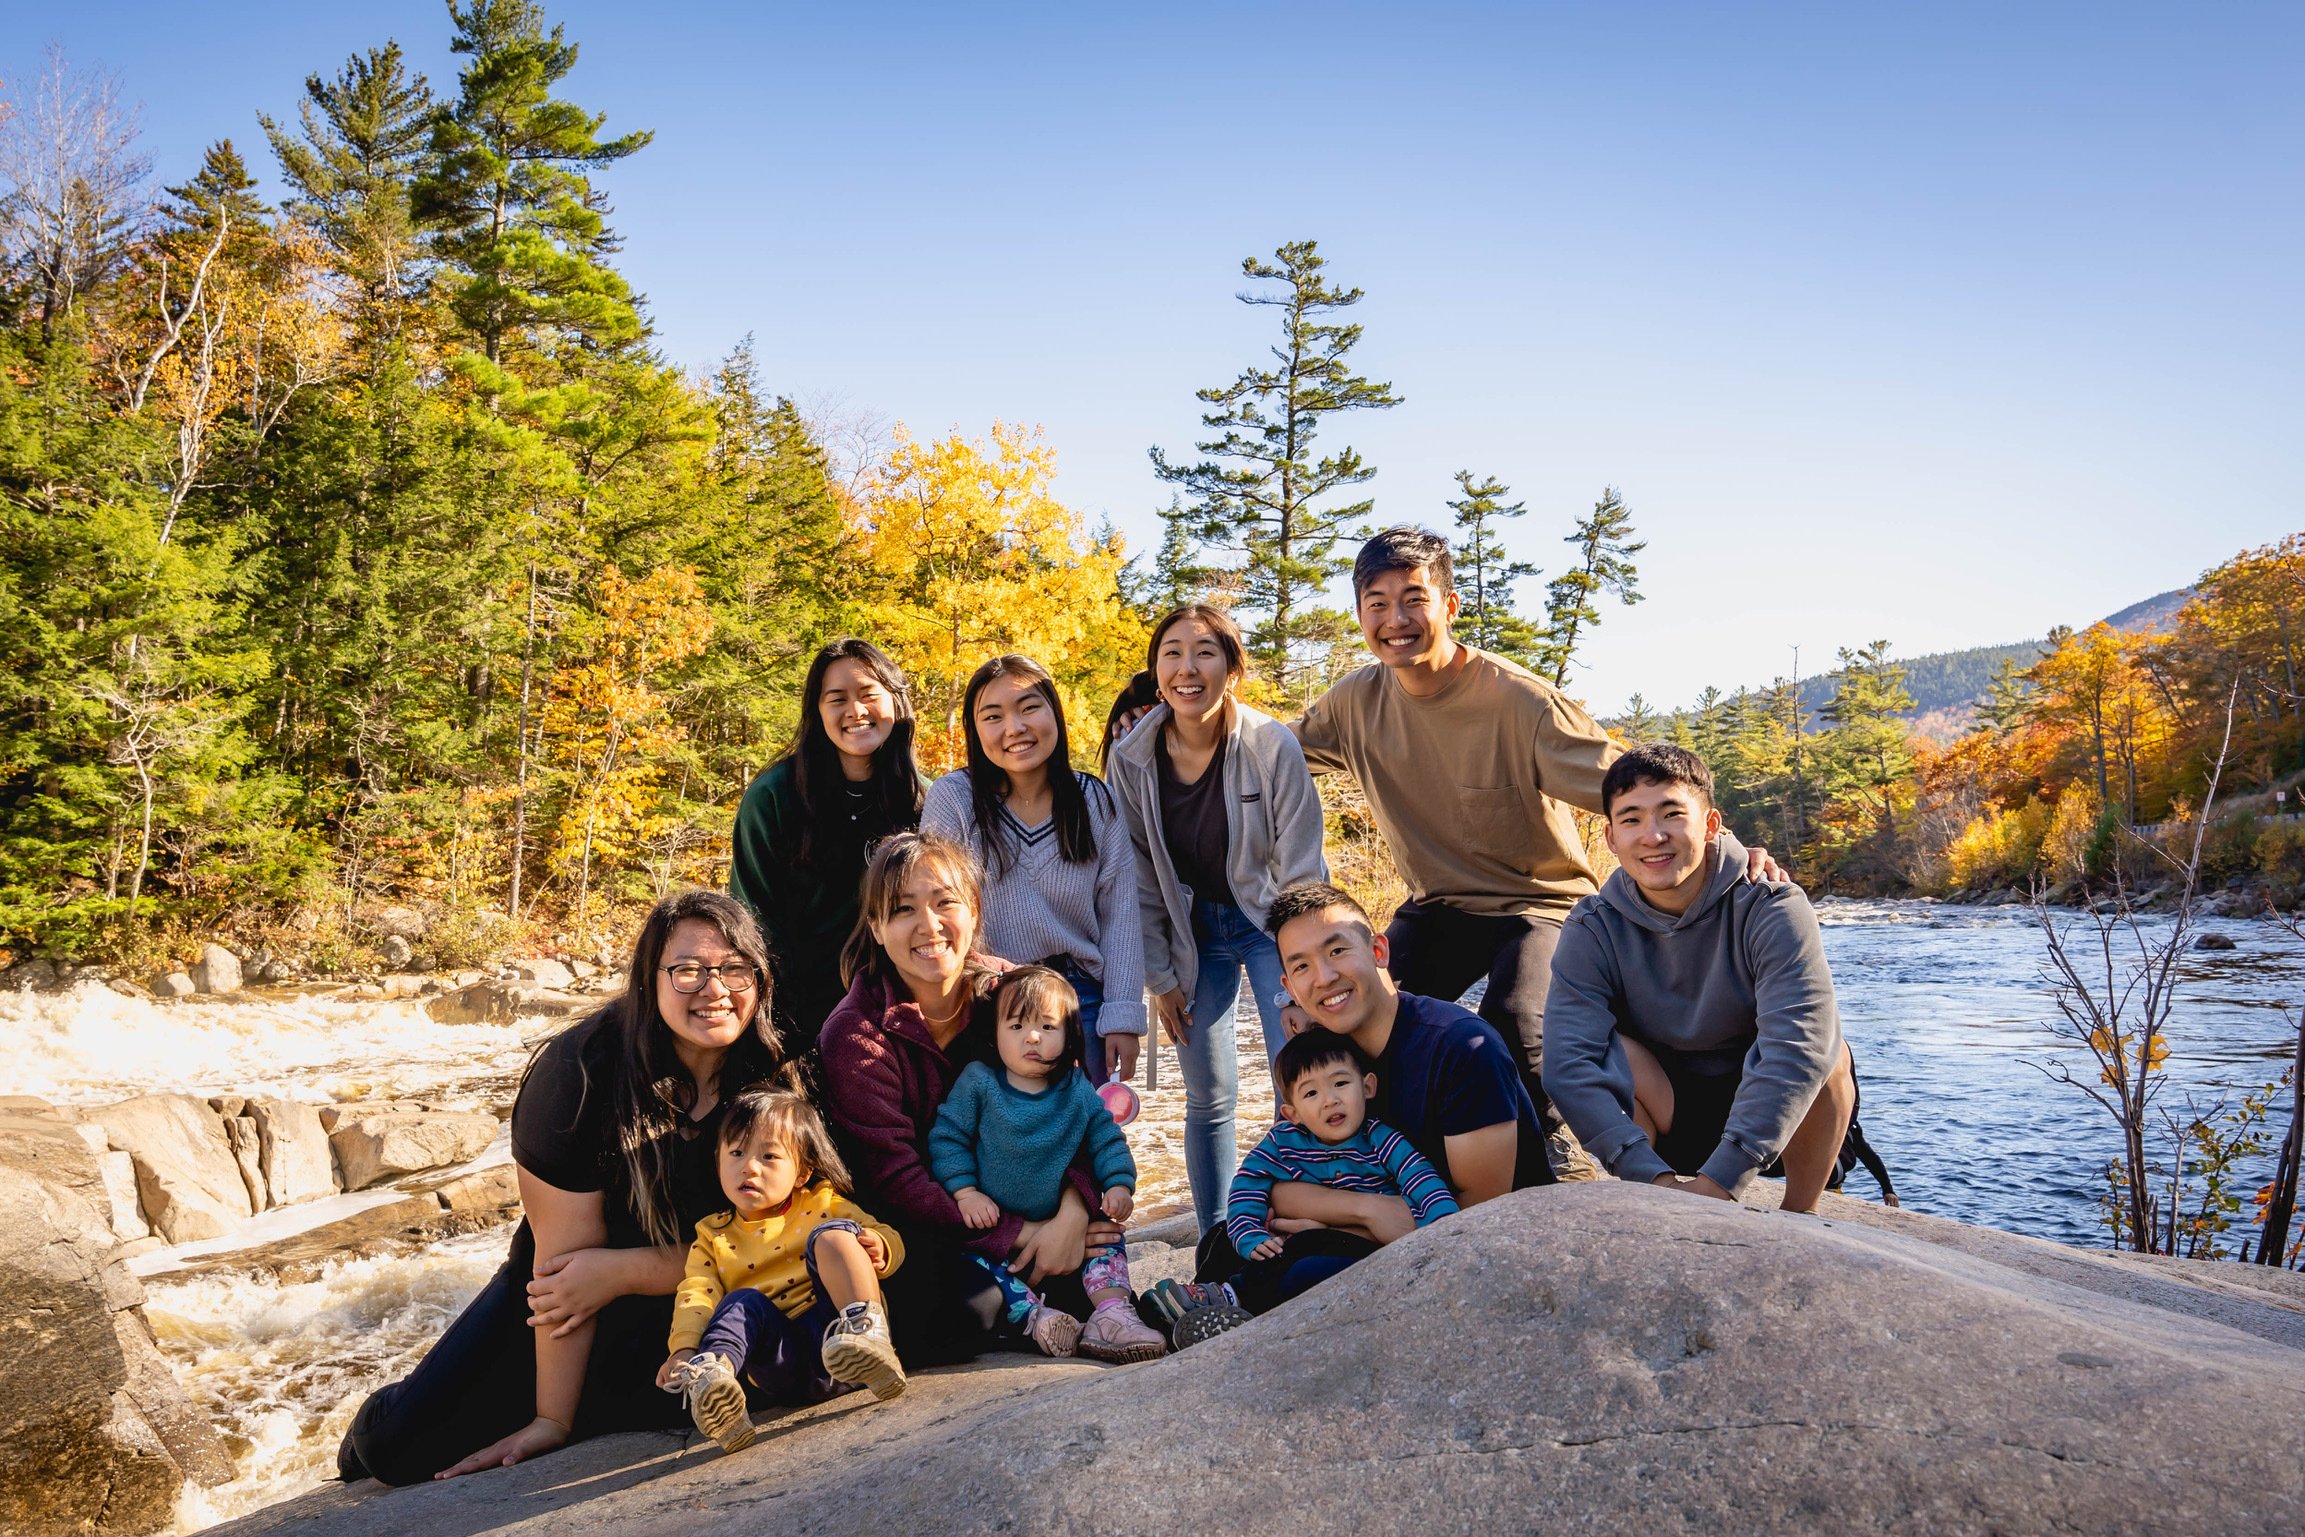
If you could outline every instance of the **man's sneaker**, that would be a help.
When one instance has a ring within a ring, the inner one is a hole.
[[[1237,1306],[1237,1299],[1229,1286],[1223,1283],[1198,1283],[1171,1279],[1158,1282],[1144,1294],[1144,1300],[1151,1305],[1166,1327],[1173,1329],[1185,1314],[1198,1308],[1217,1305]]]
[[[1081,1354],[1100,1360],[1117,1363],[1128,1363],[1155,1359],[1167,1354],[1167,1346],[1160,1333],[1143,1323],[1132,1306],[1125,1303],[1112,1303],[1097,1307],[1081,1333],[1078,1347]]]
[[[699,1431],[717,1442],[726,1452],[733,1453],[748,1447],[756,1439],[744,1392],[730,1361],[715,1352],[700,1352],[681,1365],[675,1379]]]
[[[1185,1314],[1172,1329],[1173,1346],[1179,1350],[1237,1328],[1251,1321],[1253,1316],[1243,1308],[1230,1303],[1215,1303],[1193,1309]]]
[[[908,1381],[893,1345],[883,1306],[878,1301],[851,1303],[827,1326],[822,1345],[822,1361],[826,1373],[836,1381],[864,1386],[883,1402],[904,1393]]]
[[[1081,1322],[1063,1311],[1037,1304],[1025,1323],[1026,1334],[1045,1355],[1058,1358],[1068,1358],[1074,1355],[1082,1333]]]

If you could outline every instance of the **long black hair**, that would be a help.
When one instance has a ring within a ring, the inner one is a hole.
[[[843,660],[861,663],[890,695],[896,714],[888,738],[873,755],[867,796],[877,804],[891,829],[918,826],[923,788],[915,750],[915,721],[908,682],[896,663],[872,643],[851,635],[834,641],[817,652],[805,677],[795,738],[785,756],[793,762],[795,788],[806,814],[795,864],[810,867],[821,835],[836,827],[845,810],[840,792],[845,783],[838,751],[824,725],[820,705],[829,668]]]
[[[1008,773],[993,763],[985,751],[974,716],[974,707],[983,690],[999,678],[1014,678],[1026,680],[1046,701],[1056,721],[1057,740],[1047,764],[1060,854],[1068,863],[1092,863],[1098,855],[1085,780],[1071,766],[1069,736],[1062,703],[1051,675],[1039,663],[1018,654],[1003,654],[980,665],[966,686],[961,709],[974,818],[994,875],[1005,875],[1015,862],[1016,851],[1002,824],[1002,811],[1009,785]],[[1101,781],[1086,777],[1100,795],[1107,794]]]
[[[1148,710],[1160,701],[1157,684],[1150,670],[1140,670],[1133,674],[1113,703],[1108,713],[1099,750],[1099,771],[1109,774],[1110,757],[1119,735],[1122,719],[1129,714]]]
[[[586,1079],[583,1093],[606,1092],[611,1106],[618,1152],[625,1166],[631,1206],[642,1230],[655,1245],[675,1244],[683,1237],[672,1190],[673,1156],[697,1097],[697,1085],[675,1053],[673,1035],[657,1006],[656,985],[668,942],[679,923],[693,919],[709,923],[757,974],[748,1029],[731,1047],[717,1073],[714,1096],[724,1101],[743,1088],[766,1082],[797,1090],[800,1083],[772,1019],[767,945],[748,906],[718,891],[688,890],[658,900],[642,924],[630,958],[625,992],[595,1015],[615,1036],[606,1085]]]

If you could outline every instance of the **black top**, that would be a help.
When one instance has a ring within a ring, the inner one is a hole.
[[[806,865],[798,860],[809,814],[799,801],[794,760],[786,757],[755,778],[742,799],[735,824],[729,891],[753,909],[769,944],[774,972],[773,1004],[789,1051],[807,1051],[846,990],[838,975],[839,954],[857,920],[859,887],[870,845],[903,828],[892,824],[872,786],[842,779],[833,791],[838,813],[816,832]]]
[[[550,1040],[535,1056],[520,1086],[511,1117],[511,1145],[515,1162],[530,1174],[561,1190],[604,1193],[605,1248],[634,1248],[652,1245],[631,1203],[629,1174],[614,1119],[611,1067],[618,1042],[614,1014],[602,1010]],[[696,1222],[728,1206],[718,1178],[717,1148],[721,1109],[734,1088],[728,1087],[714,1109],[677,1134],[671,1163],[673,1204],[679,1240],[687,1240]]]
[[[1178,877],[1196,898],[1230,906],[1234,900],[1226,873],[1229,850],[1229,831],[1223,785],[1227,736],[1219,735],[1217,748],[1200,777],[1190,785],[1180,784],[1171,761],[1164,728],[1155,744],[1156,770],[1161,818],[1166,844]]]
[[[1508,1121],[1516,1122],[1519,1130],[1513,1185],[1515,1189],[1551,1182],[1542,1128],[1512,1052],[1493,1025],[1455,1004],[1402,992],[1391,1035],[1376,1065],[1378,1089],[1369,1114],[1402,1132],[1455,1190],[1459,1186],[1446,1158],[1444,1139]]]

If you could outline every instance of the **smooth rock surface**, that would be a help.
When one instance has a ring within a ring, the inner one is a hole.
[[[249,1112],[259,1130],[262,1173],[270,1206],[284,1206],[333,1194],[338,1189],[333,1150],[316,1105],[259,1097],[249,1102]]]
[[[560,961],[549,958],[530,958],[511,962],[511,968],[516,978],[540,987],[555,990],[564,990],[573,986],[576,978],[570,967]]]
[[[523,1017],[558,1017],[599,1008],[599,1000],[513,980],[485,979],[427,999],[423,1008],[436,1023],[455,1025],[474,1024],[510,1024]]]
[[[113,1147],[133,1156],[141,1210],[152,1227],[172,1244],[223,1237],[255,1210],[222,1118],[203,1100],[180,1094],[152,1094],[87,1111],[86,1119],[104,1127]]]
[[[197,989],[191,976],[182,972],[173,972],[155,976],[150,989],[158,999],[169,1000],[181,999],[191,996]]]
[[[413,948],[407,939],[398,934],[387,934],[379,947],[380,953],[387,965],[397,968],[406,966],[412,957]]]
[[[0,1370],[0,1531],[32,1537],[62,1532],[146,1533],[166,1527],[186,1477],[213,1484],[231,1476],[231,1464],[203,1413],[189,1402],[162,1360],[141,1314],[142,1290],[111,1240],[95,1158],[63,1117],[35,1100],[0,1102],[0,1339],[5,1339],[6,1370]]]
[[[1122,1369],[993,1357],[989,1371],[920,1374],[908,1395],[884,1407],[853,1396],[767,1421],[762,1445],[732,1458],[671,1436],[607,1436],[509,1470],[424,1488],[326,1490],[234,1524],[236,1533],[679,1533],[1400,1532],[1431,1533],[2124,1532],[2294,1533],[2305,1528],[2305,1352],[2277,1339],[2303,1317],[2277,1290],[2203,1291],[2158,1270],[2131,1301],[2127,1266],[2109,1287],[2082,1287],[1913,1235],[1840,1220],[1754,1211],[1610,1180],[1522,1192],[1418,1232],[1279,1312],[1166,1360]]]
[[[201,993],[222,995],[239,992],[243,984],[242,966],[237,956],[220,944],[210,942],[202,946],[201,959],[192,970],[191,977],[196,989]]]
[[[465,1162],[479,1155],[496,1136],[499,1124],[495,1117],[484,1114],[353,1109],[339,1115],[330,1139],[345,1191],[361,1190],[387,1180]]]

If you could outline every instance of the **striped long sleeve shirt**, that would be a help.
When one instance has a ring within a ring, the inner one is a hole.
[[[1225,1229],[1237,1253],[1246,1260],[1258,1245],[1274,1237],[1268,1226],[1273,1185],[1294,1182],[1399,1197],[1407,1203],[1418,1228],[1461,1209],[1432,1165],[1398,1132],[1371,1118],[1342,1143],[1324,1143],[1293,1123],[1277,1123],[1248,1154],[1233,1181]]]

